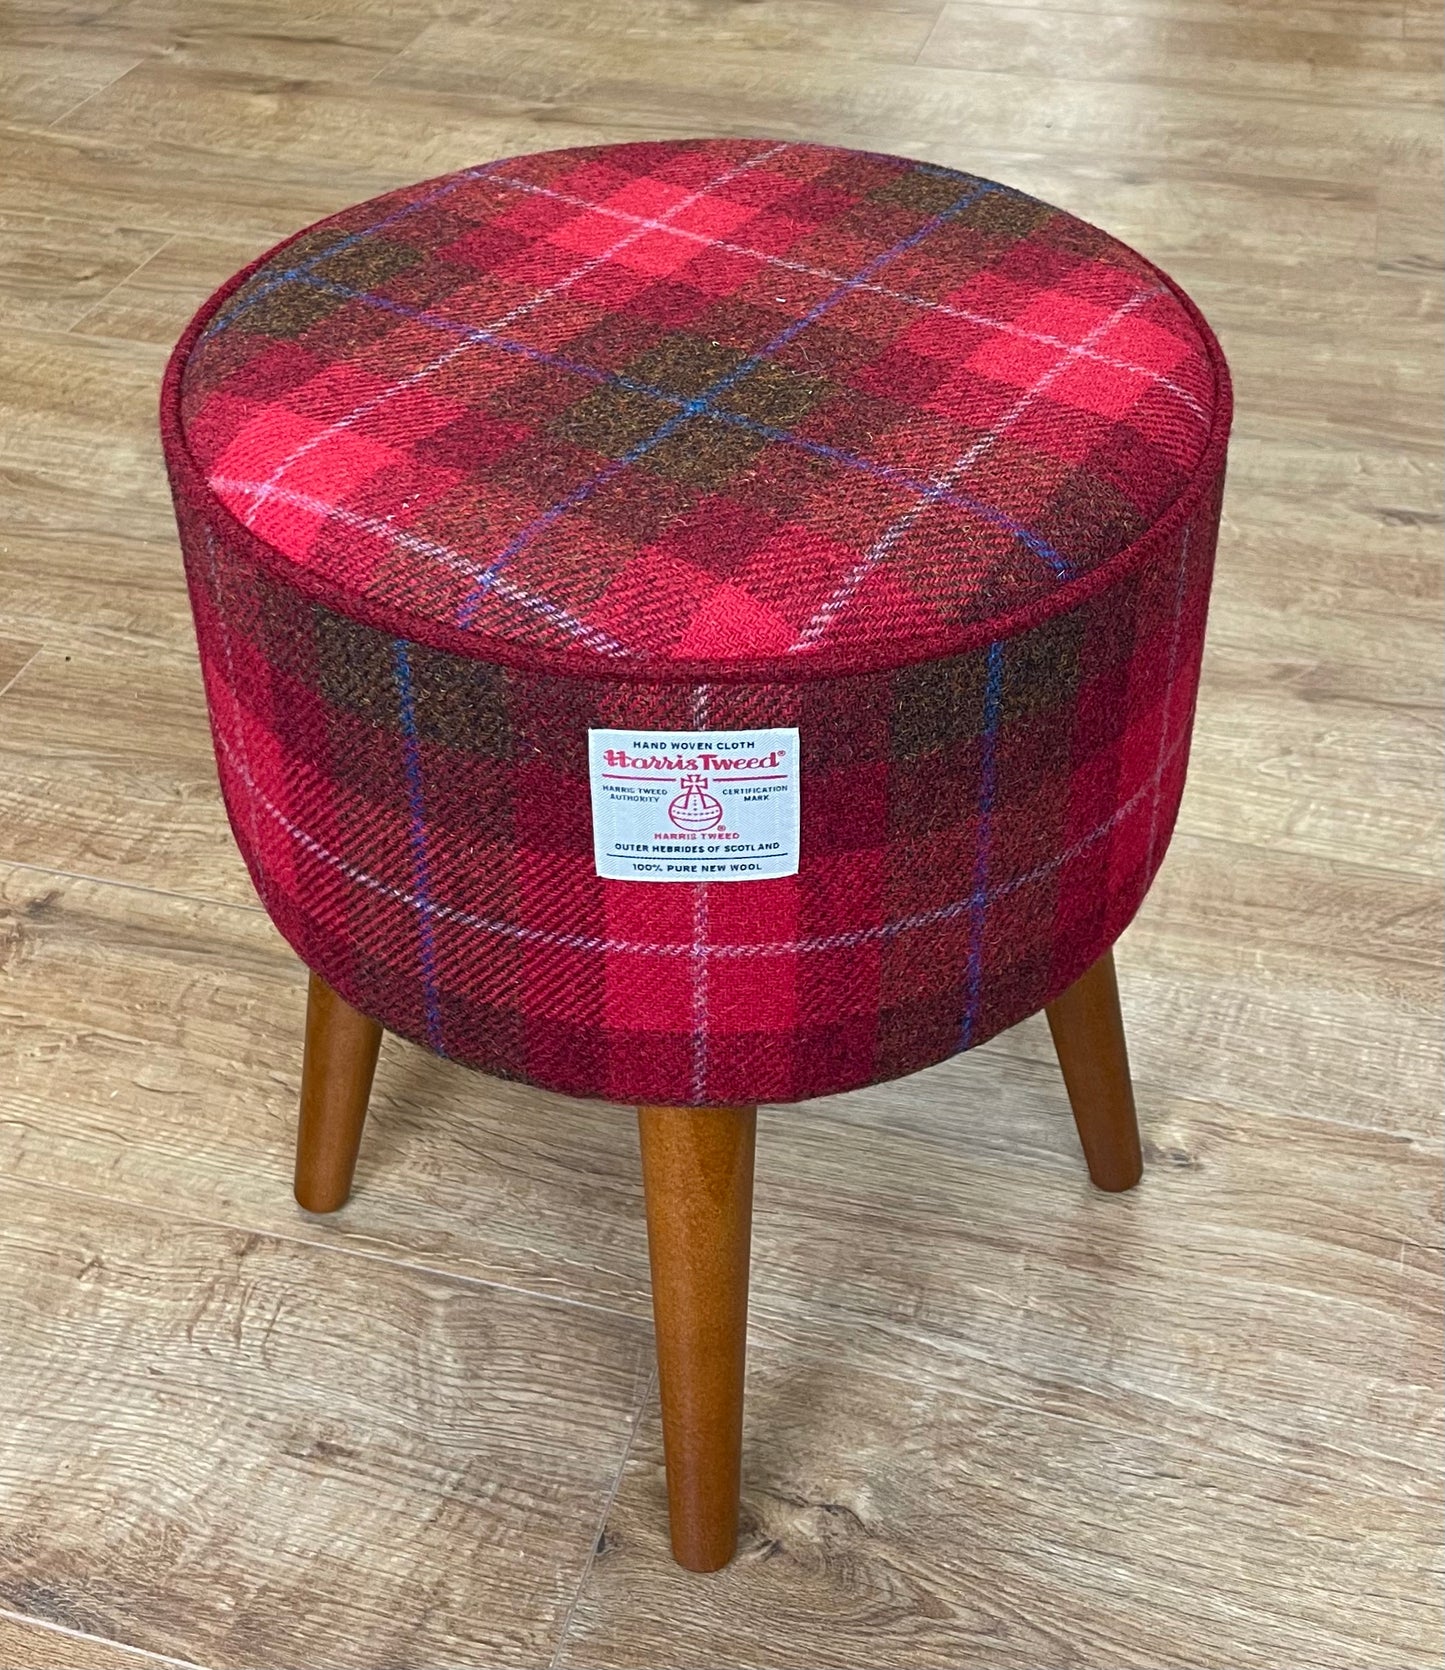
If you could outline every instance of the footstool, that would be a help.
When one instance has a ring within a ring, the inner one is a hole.
[[[602,146],[503,159],[392,193],[301,231],[207,301],[170,359],[161,415],[225,804],[259,898],[311,973],[295,1193],[305,1209],[331,1212],[347,1199],[382,1028],[484,1071],[560,1092],[639,1106],[674,1553],[694,1570],[724,1565],[736,1539],[755,1106],[850,1091],[930,1067],[1046,1009],[1093,1182],[1128,1189],[1142,1163],[1110,952],[1164,856],[1184,783],[1223,478],[1231,393],[1218,343],[1186,296],[1150,263],[1095,228],[1006,186],[919,161],[805,144],[725,138]]]

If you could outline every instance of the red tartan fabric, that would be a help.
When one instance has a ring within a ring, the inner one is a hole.
[[[360,1009],[457,1060],[569,1093],[666,1104],[789,1101],[895,1077],[969,1047],[1043,1006],[1108,947],[1135,911],[1164,852],[1182,789],[1219,509],[1230,394],[1222,355],[1194,308],[1154,267],[1093,228],[1006,188],[917,162],[819,147],[727,140],[604,147],[511,159],[389,195],[306,231],[211,298],[172,357],[161,414],[226,802],[261,898],[298,953]],[[594,868],[586,748],[589,727],[686,730],[797,726],[803,751],[799,874],[771,880],[693,884],[602,880]]]

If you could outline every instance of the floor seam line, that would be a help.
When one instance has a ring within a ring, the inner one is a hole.
[[[0,853],[0,866],[98,886],[145,893],[153,896],[177,900],[220,909],[240,911],[269,918],[263,906],[156,887],[150,884],[94,875],[31,861],[7,858]]]
[[[27,658],[0,687],[0,699],[10,692],[22,676],[44,653],[45,645],[41,644],[37,646]]]
[[[548,1670],[559,1670],[561,1656],[566,1647],[583,1593],[594,1569],[600,1544],[621,1488],[624,1474],[644,1418],[651,1405],[658,1377],[655,1365],[647,1378],[643,1392],[638,1401],[614,1478],[605,1496],[577,1585],[559,1630],[555,1649],[549,1661]]]
[[[188,1212],[174,1211],[153,1202],[142,1203],[119,1196],[36,1178],[8,1175],[3,1181],[10,1186],[35,1189],[70,1197],[99,1201],[132,1212],[157,1216],[172,1222],[186,1223],[243,1236],[251,1236],[325,1253],[356,1258],[448,1282],[505,1293],[547,1304],[582,1310],[623,1322],[633,1329],[645,1329],[645,1320],[634,1313],[588,1301],[451,1270],[325,1240],[315,1240],[274,1228],[262,1228]],[[6,1122],[0,1107],[0,1126]]]
[[[9,1620],[70,1639],[91,1642],[126,1652],[153,1663],[176,1667],[180,1670],[207,1670],[198,1660],[186,1659],[141,1648],[111,1638],[14,1611],[7,1607],[0,1606],[0,1618]]]

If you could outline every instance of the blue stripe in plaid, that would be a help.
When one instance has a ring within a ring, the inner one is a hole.
[[[793,445],[811,454],[869,474],[903,488],[932,503],[940,503],[970,510],[1019,539],[1031,553],[1041,558],[1061,580],[1074,577],[1074,565],[1045,540],[996,507],[951,487],[943,488],[936,482],[920,481],[895,468],[795,434],[724,413],[713,413],[715,417],[734,423],[765,438]]]
[[[940,490],[937,483],[919,480],[896,468],[746,417],[738,413],[714,409],[707,413],[710,418],[884,480],[933,503],[942,503],[972,511],[1014,535],[1062,579],[1073,577],[1073,565],[1044,539],[996,507],[955,489]],[[458,336],[463,339],[582,376],[601,385],[644,395],[681,408],[688,404],[682,397],[641,380],[605,370],[561,354],[539,349],[480,327],[469,326],[387,298],[310,275],[302,275],[297,282]]]
[[[394,643],[393,665],[399,705],[409,816],[409,841],[413,865],[415,894],[419,907],[417,914],[421,974],[427,1043],[439,1053],[444,1053],[444,1036],[437,995],[437,969],[433,922],[430,907],[429,866],[419,741],[416,723],[410,655],[406,642],[397,638]]]
[[[297,846],[320,862],[372,892],[451,925],[512,942],[562,947],[582,951],[605,951],[683,959],[700,952],[710,959],[755,959],[827,952],[869,943],[884,943],[902,935],[954,920],[978,909],[977,893],[882,924],[793,940],[737,945],[708,943],[699,947],[695,940],[667,943],[621,941],[598,936],[529,928],[515,922],[487,918],[397,889],[326,847],[315,836],[292,821],[261,789],[239,753],[223,733],[214,736],[220,753],[269,815]],[[1172,740],[1152,777],[1105,819],[1050,859],[989,889],[983,898],[984,907],[1044,880],[1106,837],[1157,791],[1164,770],[1191,739],[1188,726]]]
[[[324,261],[331,259],[369,238],[388,229],[417,212],[443,199],[466,184],[495,172],[507,162],[514,162],[517,158],[503,158],[453,176],[435,191],[406,205],[398,211],[343,238],[295,267],[275,275],[230,308],[219,313],[200,336],[202,342],[226,329],[242,315],[288,282],[302,280]]]
[[[508,563],[557,520],[583,502],[694,417],[708,414],[712,403],[889,263],[911,250],[982,197],[999,189],[990,182],[977,182],[970,192],[905,238],[886,249],[750,357],[700,393],[623,456],[587,480],[518,533],[484,571],[458,610],[456,621],[460,628],[469,626],[483,597]]]
[[[988,654],[984,707],[978,831],[973,892],[969,902],[969,941],[966,974],[965,1010],[958,1049],[964,1051],[971,1047],[980,1002],[984,928],[989,899],[988,876],[992,810],[997,786],[997,736],[1000,721],[1004,654],[1003,642],[993,643]]]
[[[909,158],[910,171],[941,180],[964,180],[975,178],[963,172]],[[1025,195],[1016,188],[999,185],[995,188],[1001,193],[1014,197],[1020,197]],[[892,157],[887,153],[864,153],[888,161],[896,161],[897,157]]]

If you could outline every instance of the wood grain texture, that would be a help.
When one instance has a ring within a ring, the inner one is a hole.
[[[1378,267],[1384,273],[1429,276],[1438,275],[1445,264],[1445,216],[1435,182],[1390,175],[1381,182],[1379,193]]]
[[[1429,940],[1439,932],[1440,883],[1331,860],[1299,859],[1289,852],[1263,851],[1243,865],[1238,844],[1179,834],[1150,902],[1120,943],[1119,957],[1133,1058],[1138,1076],[1240,1106],[1319,1116],[1427,1137],[1439,1137],[1438,1085],[1445,1053],[1437,1018],[1441,987]]]
[[[1246,23],[1259,20],[1259,9],[1254,0],[1033,0],[1033,9],[1050,16],[1077,12],[1101,18],[1120,16],[1151,24],[1185,21]],[[1354,36],[1402,37],[1404,30],[1401,0],[1317,0],[1312,4],[1289,8],[1289,18],[1295,29],[1339,31]],[[1013,10],[1019,0],[977,0],[983,6]],[[1433,0],[1405,0],[1406,4],[1431,4]]]
[[[21,481],[0,480],[0,516],[7,519],[0,545],[0,633],[44,643],[50,653],[62,655],[120,649],[193,654],[194,632],[172,534],[147,537],[127,533],[102,495],[81,497],[58,481],[42,482],[34,477]],[[125,585],[115,584],[117,573],[125,575]]]
[[[1445,9],[1441,8],[1440,0],[1404,0],[1403,33],[1405,38],[1418,41],[1439,42],[1445,31]]]
[[[939,15],[940,0],[871,0],[858,5],[831,0],[775,0],[763,6],[743,0],[681,4],[676,0],[643,0],[622,10],[596,7],[581,0],[556,0],[542,8],[520,0],[493,0],[430,23],[388,68],[388,80],[404,80],[413,73],[425,80],[438,60],[472,61],[493,54],[502,42],[537,48],[543,43],[585,42],[612,56],[649,48],[669,48],[684,39],[690,49],[712,55],[722,51],[760,52],[791,51],[892,65],[913,63],[929,40]]]
[[[587,141],[565,131],[575,125],[587,131],[587,118],[548,108],[533,116],[534,96],[521,96],[516,80],[487,107],[437,86],[387,86],[384,96],[366,86],[265,76],[227,68],[185,70],[168,62],[148,61],[119,79],[103,104],[98,95],[74,112],[65,132],[113,143],[157,145],[203,167],[201,158],[219,151],[252,159],[251,172],[263,161],[304,169],[320,150],[341,144],[354,167],[364,166],[397,183],[473,164],[480,157]],[[1409,147],[1397,147],[1402,163],[1412,154]],[[554,123],[564,128],[561,136],[548,139]],[[498,62],[521,54],[502,50]],[[595,116],[589,131],[600,134]],[[410,159],[398,172],[398,157]]]
[[[400,172],[357,166],[338,145],[335,154],[303,156],[283,164],[274,158],[263,171],[248,156],[224,149],[167,148],[168,166],[160,167],[143,130],[129,144],[0,120],[0,206],[16,211],[158,229],[180,235],[255,236],[263,247],[311,221],[400,183]]]
[[[31,46],[0,34],[0,109],[8,121],[44,124],[57,120],[141,61],[139,53],[90,49],[72,40],[65,50],[47,42]]]
[[[68,328],[158,250],[166,240],[163,233],[80,222],[58,223],[41,216],[0,212],[0,328],[25,323],[59,329]]]
[[[1104,1197],[1082,1177],[1053,1063],[1023,1064],[994,1053],[994,1093],[1013,1119],[988,1116],[990,1088],[960,1064],[936,1070],[937,1089],[921,1112],[900,1086],[867,1108],[826,1103],[809,1118],[773,1110],[761,1121],[755,1224],[754,1341],[785,1340],[829,1316],[849,1360],[1116,1432],[1164,1431],[1200,1451],[1308,1471],[1330,1450],[1329,1473],[1356,1476],[1427,1513],[1438,1491],[1441,1369],[1437,1358],[1440,1176],[1436,1149],[1395,1137],[1279,1115],[1243,1121],[1226,1108],[1139,1087],[1146,1179],[1126,1197]],[[1263,1506],[1257,1535],[1269,1535]]]
[[[1053,1417],[1034,1406],[997,1403],[915,1371],[901,1346],[892,1371],[868,1367],[831,1337],[803,1327],[784,1345],[752,1348],[743,1543],[732,1566],[704,1586],[667,1565],[659,1435],[651,1417],[640,1433],[559,1663],[582,1668],[723,1663],[735,1667],[978,1667],[1097,1664],[1116,1670],[1198,1670],[1201,1663],[1239,1670],[1431,1670],[1438,1662],[1438,1611],[1419,1574],[1439,1561],[1434,1513],[1350,1479],[1323,1481],[1310,1470],[1266,1468],[1198,1450],[1165,1430],[1108,1430]]]
[[[255,894],[230,838],[217,784],[198,670],[192,658],[157,652],[87,656],[45,649],[0,702],[0,825],[4,858],[251,905]]]
[[[0,1172],[162,1209],[183,1198],[194,1216],[606,1307],[645,1319],[650,1313],[643,1206],[634,1117],[630,1110],[550,1096],[468,1072],[393,1038],[384,1042],[352,1200],[330,1219],[308,1218],[290,1198],[306,994],[306,975],[259,908],[241,909],[0,865]]]
[[[106,1641],[34,1623],[0,1613],[0,1662],[9,1670],[176,1670],[192,1670],[191,1661],[129,1650]]]
[[[1442,239],[1439,0],[948,0],[228,0],[10,0],[0,11],[0,1200],[1,1665],[110,1670],[182,1659],[209,1670],[457,1670],[478,1664],[1069,1666],[1071,1670],[1420,1670],[1439,1661],[1433,1580],[1440,1494],[1440,752]],[[1173,853],[1117,956],[1148,1171],[1127,1198],[1088,1189],[1043,1017],[925,1075],[760,1118],[743,1552],[722,1578],[689,1581],[668,1560],[656,1409],[647,1397],[649,1288],[638,1145],[630,1113],[475,1076],[387,1039],[351,1202],[330,1220],[307,1219],[288,1193],[306,980],[253,899],[218,802],[153,411],[165,351],[211,286],[292,229],[401,182],[518,150],[709,131],[803,137],[915,154],[1010,180],[1132,241],[1192,289],[1226,342],[1240,395],[1195,752]]]
[[[1232,92],[1254,90],[1326,104],[1337,98],[1352,104],[1373,99],[1439,105],[1441,54],[1395,36],[1319,26],[1319,20],[1292,7],[1228,15],[1160,16],[1148,28],[1123,10],[1098,12],[1081,6],[1064,11],[1035,5],[995,5],[973,0],[948,0],[918,62],[992,71],[1027,71],[1066,80],[1100,80],[1131,85],[1174,85]]]
[[[58,492],[131,537],[161,535],[173,517],[156,439],[156,391],[166,356],[163,348],[14,327],[0,334],[0,436],[7,494],[21,501]]]
[[[7,1371],[0,1389],[0,1483],[16,1533],[0,1544],[0,1606],[134,1646],[224,1667],[354,1670],[356,1664],[536,1664],[549,1656],[651,1371],[646,1331],[621,1319],[281,1242],[31,1186],[0,1184],[0,1289],[6,1321]]]
[[[1427,878],[1436,874],[1442,811],[1439,795],[1440,740],[1437,716],[1426,710],[1290,698],[1289,690],[1264,686],[1257,657],[1227,659],[1211,649],[1206,652],[1206,684],[1200,699],[1190,758],[1194,772],[1187,826],[1194,832],[1251,845],[1398,869]]]
[[[204,298],[230,276],[256,258],[276,240],[266,234],[248,239],[180,235],[167,238],[160,248],[96,302],[71,327],[80,333],[171,347]]]
[[[1131,84],[1127,125],[1118,120],[1118,93],[1104,82],[1069,81],[1023,72],[983,72],[917,65],[865,76],[840,58],[783,53],[711,52],[705,81],[688,74],[689,50],[684,43],[614,54],[585,42],[501,40],[494,51],[467,57],[407,55],[381,72],[376,84],[476,99],[489,111],[515,109],[520,85],[548,115],[568,121],[594,121],[619,107],[644,112],[654,123],[724,132],[833,133],[857,141],[909,131],[909,145],[952,163],[968,153],[982,173],[996,167],[1028,186],[1028,172],[1004,161],[1026,151],[1160,164],[1161,152],[1173,169],[1243,169],[1267,149],[1274,171],[1324,179],[1356,179],[1364,162],[1423,171],[1439,153],[1438,114],[1427,107],[1387,103],[1374,107],[1316,104],[1269,96],[1193,89],[1187,102],[1173,88]],[[142,79],[156,74],[145,65],[86,103],[71,125],[84,132],[127,132]]]
[[[0,637],[0,697],[11,686],[20,673],[39,653],[40,645]]]
[[[199,0],[62,0],[7,0],[0,36],[12,50],[26,49],[44,64],[76,53],[78,49],[131,55],[131,62],[147,58],[167,58],[188,63],[203,62],[211,52],[276,54],[260,61],[276,67],[285,53],[310,50],[310,65],[325,75],[358,79],[378,65],[357,55],[396,53],[433,19],[455,9],[452,0],[416,0],[412,5],[371,4],[366,0],[316,0],[301,11],[282,0],[245,0],[245,4],[219,8]]]

